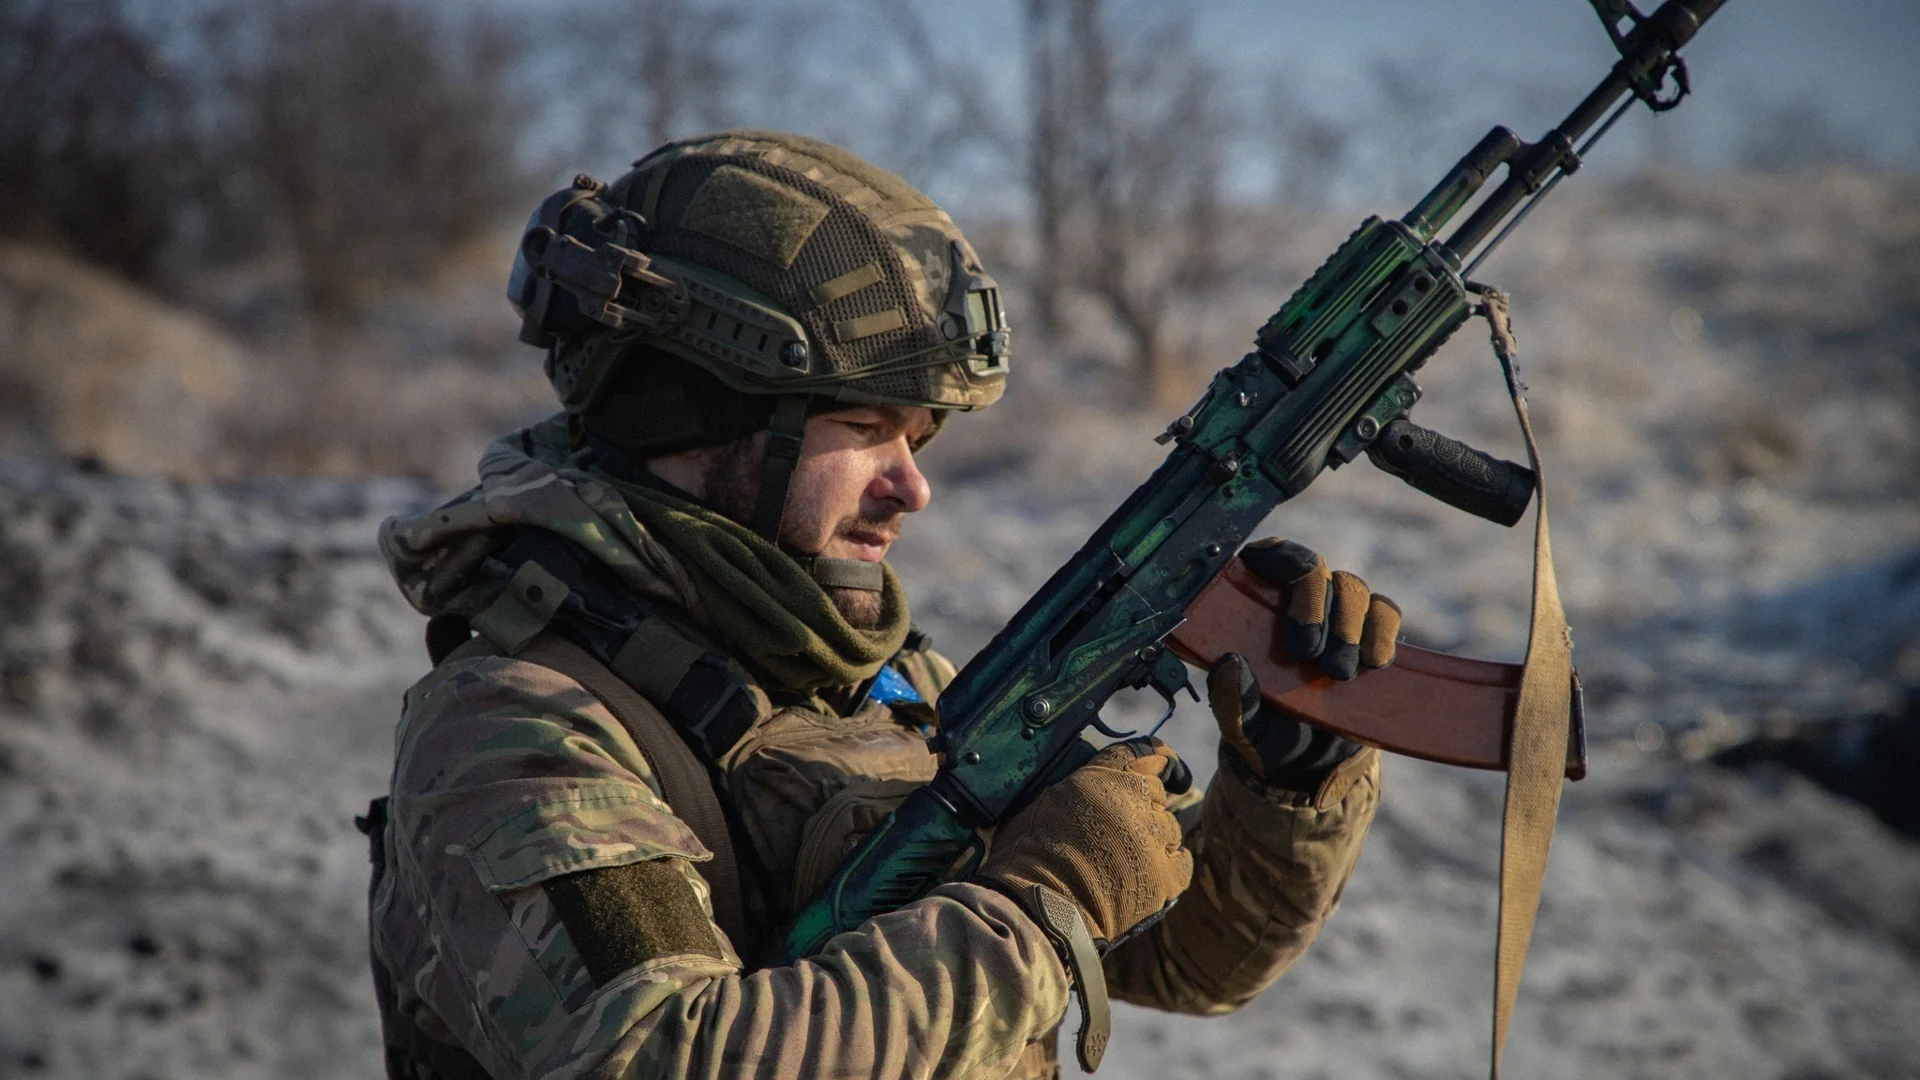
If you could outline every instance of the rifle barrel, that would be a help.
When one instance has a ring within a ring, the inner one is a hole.
[[[1623,43],[1623,54],[1605,78],[1553,129],[1538,142],[1525,147],[1508,160],[1508,177],[1446,241],[1446,247],[1463,261],[1512,213],[1547,184],[1555,172],[1573,172],[1581,163],[1573,148],[1577,140],[1605,116],[1622,95],[1633,92],[1636,82],[1665,67],[1680,48],[1726,0],[1669,0],[1632,30]]]

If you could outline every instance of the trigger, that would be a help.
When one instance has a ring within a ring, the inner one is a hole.
[[[1186,664],[1170,650],[1162,648],[1148,681],[1150,686],[1164,699],[1166,710],[1148,731],[1148,736],[1155,735],[1176,711],[1178,691],[1185,690],[1197,704],[1201,699],[1192,684]]]
[[[1162,650],[1156,662],[1148,683],[1166,700],[1170,712],[1174,706],[1177,693],[1183,689],[1198,703],[1200,698],[1191,681],[1189,671],[1185,663],[1170,650]]]

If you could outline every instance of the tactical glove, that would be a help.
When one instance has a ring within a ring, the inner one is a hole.
[[[1164,909],[1189,886],[1193,859],[1182,843],[1182,828],[1167,808],[1166,780],[1186,772],[1172,749],[1156,740],[1109,745],[1002,825],[977,877],[1020,899],[1039,884],[1078,903],[1092,935],[1104,944],[1117,941]]]
[[[1282,645],[1289,654],[1303,660],[1317,660],[1326,675],[1341,682],[1354,678],[1359,667],[1382,668],[1392,663],[1402,615],[1398,606],[1385,596],[1372,594],[1363,580],[1345,571],[1331,572],[1322,557],[1301,543],[1270,537],[1245,546],[1238,555],[1244,565],[1258,576],[1285,589],[1287,610],[1282,627]]]
[[[1359,667],[1382,668],[1392,663],[1401,616],[1399,608],[1387,597],[1372,594],[1363,580],[1347,572],[1331,572],[1319,554],[1291,540],[1267,539],[1246,546],[1239,556],[1248,569],[1285,589],[1286,613],[1282,626],[1282,648],[1299,659],[1317,660],[1327,676],[1342,681],[1354,678]],[[1234,748],[1255,777],[1271,785],[1298,790],[1313,790],[1335,766],[1361,749],[1357,743],[1303,723],[1263,703],[1258,682],[1243,656],[1229,653],[1216,662],[1208,676],[1209,705],[1224,741]]]

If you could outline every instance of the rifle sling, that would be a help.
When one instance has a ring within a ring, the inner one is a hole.
[[[1480,311],[1489,321],[1494,350],[1501,363],[1536,478],[1537,521],[1530,635],[1510,737],[1502,839],[1491,1075],[1496,1080],[1535,923],[1566,766],[1573,684],[1570,634],[1554,575],[1548,525],[1547,491],[1541,459],[1516,368],[1516,347],[1511,331],[1506,294],[1485,287]]]

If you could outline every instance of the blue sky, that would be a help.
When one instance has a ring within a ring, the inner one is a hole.
[[[1215,0],[1196,6],[1202,35],[1221,55],[1248,69],[1271,63],[1339,84],[1362,58],[1429,59],[1450,71],[1483,70],[1498,83],[1530,82],[1549,92],[1500,101],[1504,121],[1529,138],[1556,120],[1615,54],[1589,4],[1575,0],[1299,0]],[[1684,51],[1692,69],[1697,98],[1659,122],[1679,128],[1690,164],[1721,164],[1730,158],[1735,137],[1756,111],[1790,100],[1812,104],[1833,119],[1845,133],[1882,141],[1880,160],[1920,164],[1920,0],[1729,0]]]
[[[1196,38],[1223,76],[1223,90],[1247,116],[1228,157],[1230,186],[1252,199],[1271,192],[1276,148],[1259,129],[1264,117],[1287,108],[1312,110],[1352,134],[1353,146],[1322,202],[1336,208],[1377,210],[1423,188],[1494,123],[1502,123],[1531,140],[1557,121],[1604,73],[1616,54],[1586,0],[1195,0],[1177,8],[1143,0],[1110,0],[1113,9],[1159,19],[1176,10],[1190,13]],[[1687,48],[1696,94],[1681,108],[1656,117],[1636,108],[1596,151],[1585,179],[1623,173],[1653,161],[1689,169],[1726,169],[1791,106],[1811,112],[1855,157],[1907,169],[1920,169],[1920,0],[1729,0]],[[734,6],[751,26],[728,39],[728,57],[754,84],[712,122],[790,128],[843,142],[909,175],[935,197],[965,212],[1011,210],[1019,180],[983,154],[935,163],[902,155],[894,129],[916,122],[915,74],[871,0],[706,0]],[[945,55],[967,64],[1005,124],[1015,124],[1022,80],[1022,0],[907,0]],[[561,103],[534,152],[542,161],[566,159],[554,174],[570,176],[581,163],[616,174],[631,156],[579,162],[580,125],[606,125],[609,113]],[[1414,131],[1385,105],[1373,84],[1383,63],[1412,74],[1431,91],[1425,128]],[[498,0],[501,10],[525,14],[522,0]],[[548,12],[572,0],[544,0]]]

